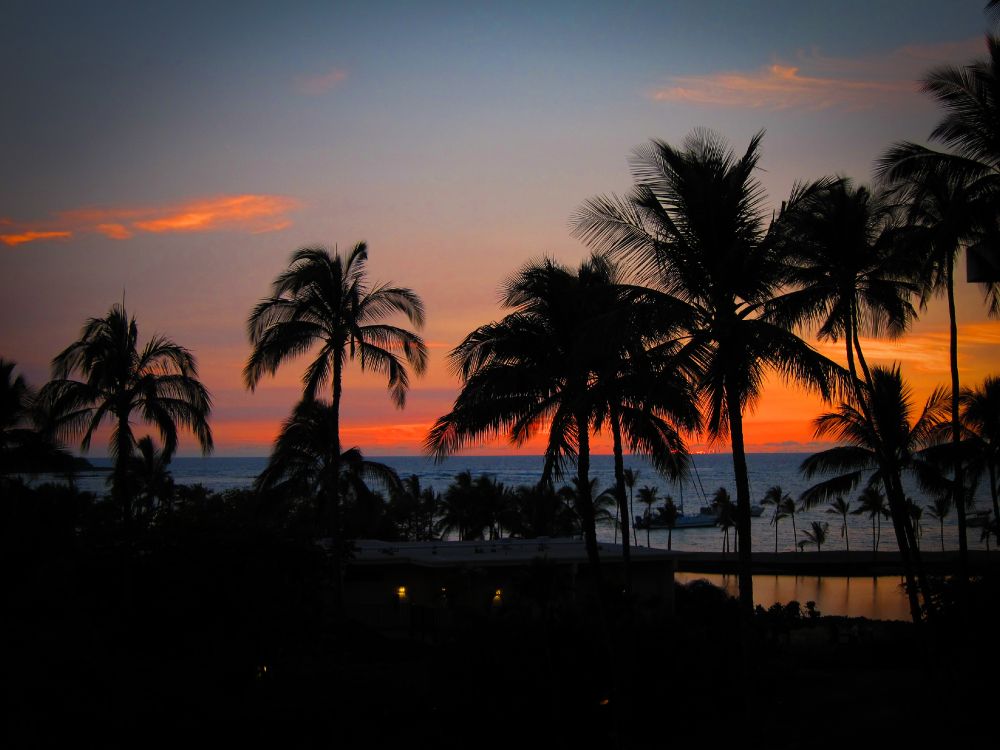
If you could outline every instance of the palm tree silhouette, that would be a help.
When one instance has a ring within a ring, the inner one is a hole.
[[[319,498],[329,495],[331,486],[343,487],[357,495],[366,493],[370,484],[377,483],[390,492],[398,492],[402,485],[395,471],[383,464],[365,459],[357,447],[344,451],[334,459],[330,452],[336,421],[333,416],[334,407],[327,402],[318,399],[300,401],[282,425],[266,467],[254,483],[257,491],[271,491],[291,501],[315,503],[317,514],[321,507]],[[341,547],[333,551],[338,556],[346,553]]]
[[[722,529],[723,533],[723,554],[728,554],[729,550],[729,530],[736,525],[737,508],[732,503],[730,494],[724,487],[720,487],[715,493],[712,500],[711,505],[716,514],[716,525]]]
[[[790,326],[801,322],[815,326],[819,340],[843,338],[849,371],[858,389],[858,364],[870,388],[871,375],[860,342],[860,335],[896,337],[904,333],[916,315],[909,298],[920,289],[913,279],[912,260],[900,252],[895,206],[887,196],[853,184],[848,178],[817,183],[792,211],[787,212],[780,228],[789,254],[789,281],[798,288],[783,297],[778,312]],[[858,390],[859,404],[864,402]]]
[[[763,505],[775,505],[770,524],[775,527],[775,553],[778,553],[778,525],[780,520],[791,517],[793,525],[793,546],[797,539],[797,534],[795,528],[795,506],[791,496],[784,492],[780,485],[774,485],[768,489],[761,501]]]
[[[842,403],[837,411],[821,415],[815,422],[816,437],[832,437],[841,445],[812,455],[803,461],[801,469],[808,479],[822,473],[840,472],[837,476],[822,481],[806,490],[801,497],[806,508],[854,489],[867,473],[869,486],[881,484],[886,494],[906,579],[912,614],[916,623],[921,618],[915,579],[920,579],[926,607],[930,608],[930,593],[922,570],[917,544],[902,485],[902,471],[915,469],[919,460],[917,452],[929,443],[946,410],[944,391],[937,389],[931,394],[922,412],[913,420],[910,390],[903,380],[898,368],[874,367],[869,405],[871,421],[854,404]]]
[[[640,502],[646,506],[646,510],[644,516],[646,522],[647,540],[647,548],[651,547],[650,538],[650,526],[652,522],[652,507],[658,500],[657,496],[658,492],[657,488],[650,486],[643,486],[639,491],[639,496]]]
[[[933,518],[939,522],[941,551],[945,552],[944,539],[944,522],[951,510],[951,498],[947,495],[939,495],[932,503],[926,506],[928,514]]]
[[[679,516],[679,510],[673,500],[672,496],[668,495],[664,504],[661,510],[661,515],[664,524],[668,530],[668,551],[672,550],[672,532],[676,525],[676,522]]]
[[[746,619],[753,613],[750,525],[750,492],[743,434],[743,412],[757,401],[767,370],[773,370],[829,397],[840,369],[779,323],[777,296],[788,274],[777,227],[785,211],[768,227],[763,209],[764,193],[755,176],[762,132],[754,136],[744,156],[737,158],[719,135],[698,129],[677,148],[657,139],[633,151],[632,168],[635,185],[628,197],[597,197],[586,202],[573,218],[574,234],[591,245],[625,259],[638,278],[661,289],[681,302],[674,314],[687,330],[682,355],[689,360],[707,411],[707,428],[712,439],[731,437],[736,485],[741,608]],[[807,195],[807,190],[797,190],[788,201],[788,211]]]
[[[872,522],[873,554],[877,554],[880,539],[881,519],[890,517],[885,497],[877,487],[870,485],[863,489],[858,499],[861,505],[851,513],[857,515],[866,514]]]
[[[629,503],[628,512],[630,518],[634,518],[633,495],[633,490],[637,483],[640,476],[640,470],[633,470],[631,467],[624,470],[623,476],[625,484],[629,492]],[[637,531],[633,528],[633,543],[637,545]]]
[[[849,541],[848,524],[847,517],[851,512],[851,505],[849,501],[845,501],[842,496],[837,496],[830,504],[826,512],[830,514],[836,514],[842,517],[841,536],[845,541],[847,551],[850,552]]]
[[[986,477],[989,487],[994,519],[1000,519],[1000,502],[997,497],[1000,492],[1000,377],[991,376],[986,378],[981,386],[974,389],[964,389],[961,397],[961,418],[965,433],[964,449],[969,461],[969,470],[975,480]]]
[[[613,400],[607,364],[621,349],[616,328],[622,319],[608,310],[619,303],[608,262],[599,256],[592,256],[574,272],[550,259],[527,264],[506,282],[501,304],[512,311],[501,320],[477,328],[449,356],[464,385],[450,412],[436,421],[425,443],[428,450],[441,458],[475,441],[505,435],[517,446],[530,438],[542,426],[549,427],[541,484],[549,483],[567,459],[575,458],[577,471],[575,495],[590,564],[596,574],[599,567],[594,500],[590,476],[590,431]],[[651,440],[629,422],[633,403],[625,402],[618,413],[625,438],[640,446]],[[661,439],[669,432],[662,421],[656,424]],[[646,413],[653,412],[646,401],[640,402]]]
[[[81,450],[88,450],[94,433],[103,422],[112,422],[109,451],[114,460],[112,480],[112,497],[122,510],[123,519],[127,524],[132,518],[132,502],[128,490],[128,467],[136,445],[131,422],[136,417],[157,427],[165,457],[172,456],[177,447],[180,427],[191,430],[205,455],[214,448],[208,419],[212,406],[208,391],[198,379],[196,360],[190,352],[164,336],[154,335],[140,350],[138,329],[135,318],[128,316],[124,306],[115,304],[103,318],[90,318],[82,329],[80,338],[55,357],[52,364],[53,378],[39,393],[52,415],[57,432],[75,436],[82,434]],[[71,379],[78,374],[83,380]]]
[[[303,375],[303,401],[313,401],[322,387],[330,384],[333,398],[324,415],[331,420],[324,464],[327,474],[317,501],[318,525],[325,525],[334,547],[335,577],[339,591],[340,563],[343,553],[340,517],[341,444],[340,417],[344,369],[348,360],[357,360],[361,368],[385,376],[390,395],[397,407],[403,408],[409,383],[408,364],[418,375],[426,368],[427,350],[423,340],[415,333],[383,321],[392,314],[402,314],[418,329],[425,322],[421,299],[409,288],[380,284],[370,285],[367,275],[367,246],[362,241],[345,257],[321,248],[303,248],[292,254],[288,267],[273,282],[271,296],[259,302],[248,318],[248,333],[253,349],[243,371],[245,385],[253,392],[265,375],[274,375],[281,364],[320,346]]]
[[[923,260],[924,302],[931,293],[947,293],[950,329],[951,403],[954,487],[964,488],[959,407],[960,389],[957,356],[957,326],[954,297],[954,267],[959,253],[965,248],[993,269],[993,280],[986,283],[984,289],[990,316],[1000,315],[1000,254],[997,250],[997,216],[1000,202],[1000,38],[990,34],[986,37],[988,57],[960,67],[947,66],[934,69],[923,78],[923,89],[943,107],[944,115],[930,134],[931,140],[943,144],[949,151],[938,151],[910,142],[897,143],[879,160],[878,175],[894,186],[901,198],[910,205],[910,220],[918,230],[913,236],[913,245]],[[968,556],[965,503],[959,499],[955,504],[958,523],[960,573],[962,580],[968,579]]]
[[[0,474],[42,471],[61,471],[72,472],[74,467],[73,457],[47,432],[46,416],[42,411],[44,405],[38,399],[35,390],[30,387],[22,375],[14,375],[15,363],[0,357]]]
[[[827,522],[812,521],[809,529],[804,529],[804,534],[809,542],[816,543],[818,551],[821,551],[822,544],[826,542],[829,526]]]
[[[132,485],[130,496],[135,498],[137,511],[151,514],[155,508],[162,511],[170,509],[174,492],[174,483],[169,470],[171,456],[162,450],[157,450],[151,436],[147,435],[137,441],[137,454],[132,457],[129,468],[129,479]]]

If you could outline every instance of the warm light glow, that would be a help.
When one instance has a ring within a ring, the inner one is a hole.
[[[407,600],[408,596],[407,590],[406,586],[399,586],[397,589],[397,596],[399,601],[403,602]]]

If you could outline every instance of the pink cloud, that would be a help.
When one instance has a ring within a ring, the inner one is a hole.
[[[339,68],[335,68],[325,73],[298,77],[295,82],[297,91],[302,94],[313,96],[320,96],[330,91],[344,81],[348,76],[347,71]]]
[[[240,231],[254,233],[278,231],[292,225],[288,215],[300,206],[296,200],[287,196],[258,194],[240,194],[191,199],[180,203],[160,206],[132,207],[89,207],[60,212],[47,222],[21,223],[5,220],[4,224],[13,227],[12,233],[0,234],[0,241],[9,246],[51,239],[69,239],[76,233],[96,233],[115,240],[127,240],[139,233],[183,233],[225,231]]]
[[[650,99],[661,101],[743,108],[820,110],[834,108],[853,110],[870,108],[888,103],[895,104],[908,99],[918,100],[919,80],[931,67],[945,63],[963,63],[984,51],[982,39],[931,45],[912,45],[903,47],[884,55],[861,58],[837,58],[821,56],[816,50],[809,54],[800,53],[795,64],[776,62],[751,71],[734,71],[671,77],[669,84],[651,92]]]

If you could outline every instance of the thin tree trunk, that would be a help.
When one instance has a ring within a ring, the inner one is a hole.
[[[775,552],[777,555],[778,549],[778,523],[776,520],[774,524],[775,526]]]
[[[669,527],[668,528],[668,551],[672,551],[672,531],[673,527],[671,526]]]
[[[612,427],[615,479],[616,511],[616,521],[618,516],[624,517],[622,529],[623,572],[626,591],[631,592],[632,585],[631,570],[629,528],[629,520],[626,505],[624,468],[623,459],[623,449],[621,435],[620,417],[617,409],[612,408],[610,414]],[[617,536],[617,523],[616,525],[616,538]]]
[[[595,586],[599,581],[600,570],[599,555],[596,534],[595,515],[589,479],[590,456],[589,451],[589,421],[587,412],[578,412],[576,416],[578,435],[577,481],[578,485],[577,494],[578,511],[580,515],[584,533],[585,546]]]
[[[849,553],[850,549],[849,540],[849,536],[848,521],[846,515],[844,517],[844,524],[843,529],[847,552]]]
[[[952,439],[954,451],[953,462],[954,495],[958,521],[959,553],[959,582],[963,588],[968,579],[968,547],[966,525],[964,475],[960,450],[961,436],[961,425],[959,419],[959,400],[960,392],[957,349],[957,320],[954,291],[954,259],[950,257],[946,273],[946,283],[949,313],[950,345],[949,349],[952,393],[951,401]]]
[[[750,498],[749,483],[745,452],[742,417],[738,393],[735,392],[732,381],[727,378],[726,396],[737,496],[737,538],[739,581],[739,598],[741,611],[748,627],[753,613],[753,588],[751,551]]]
[[[989,478],[991,497],[993,509],[993,520],[996,525],[998,536],[998,541],[1000,541],[1000,499],[998,499],[998,494],[996,476],[996,469],[992,463],[992,459],[987,457],[987,465]]]
[[[944,541],[944,519],[943,517],[939,519],[940,527],[940,536],[941,548],[942,554],[945,550]]]
[[[120,403],[118,417],[117,441],[113,483],[113,494],[122,511],[122,520],[127,527],[132,521],[131,504],[131,497],[127,483],[128,464],[131,453],[131,445],[127,409]]]
[[[343,584],[342,571],[344,555],[340,513],[340,476],[341,450],[339,432],[339,415],[342,393],[342,374],[341,349],[334,353],[332,419],[331,431],[333,444],[330,446],[332,475],[330,483],[329,497],[324,500],[330,506],[325,509],[328,520],[328,532],[331,538],[333,551],[332,560],[332,571],[334,604],[339,614],[343,607]]]

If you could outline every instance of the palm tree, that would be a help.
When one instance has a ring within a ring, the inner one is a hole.
[[[827,522],[812,521],[810,529],[805,529],[804,533],[809,542],[816,543],[818,551],[821,551],[822,544],[826,542],[829,526]]]
[[[160,509],[169,508],[174,494],[174,483],[169,470],[171,456],[163,450],[157,450],[151,436],[147,435],[137,441],[136,447],[138,454],[132,457],[129,468],[129,477],[134,489],[130,494],[134,497],[137,511],[152,512],[154,506]]]
[[[962,411],[961,418],[966,434],[965,447],[970,462],[969,471],[977,480],[985,475],[988,481],[993,510],[993,518],[1000,519],[1000,443],[1000,377],[992,376],[986,378],[981,387],[963,390],[961,400]]]
[[[842,496],[838,496],[830,503],[830,507],[825,511],[829,514],[836,514],[841,516],[842,520],[841,533],[841,537],[845,539],[846,549],[850,552],[849,543],[848,523],[847,517],[851,512],[851,505],[849,501],[845,501]]]
[[[672,497],[668,495],[664,505],[661,510],[661,516],[668,531],[668,551],[672,550],[672,532],[675,527],[679,514],[679,510],[674,502]]]
[[[291,500],[315,503],[315,510],[318,515],[322,508],[321,498],[329,496],[331,486],[343,486],[356,494],[367,492],[368,484],[377,483],[390,492],[401,490],[401,483],[394,470],[384,464],[366,460],[358,448],[351,448],[334,458],[330,453],[336,421],[333,416],[334,407],[327,402],[318,399],[300,401],[283,424],[274,445],[266,467],[254,483],[258,491],[273,491]],[[344,549],[334,549],[335,556],[344,554]]]
[[[750,493],[743,435],[743,413],[757,401],[767,370],[773,370],[829,397],[838,366],[821,356],[770,315],[787,275],[775,221],[766,226],[763,191],[755,176],[762,133],[753,138],[744,156],[737,158],[720,137],[707,131],[694,131],[679,149],[659,140],[635,150],[632,165],[635,186],[629,197],[597,197],[582,205],[574,219],[574,233],[588,243],[626,260],[638,277],[679,301],[673,315],[687,329],[681,352],[696,381],[707,412],[707,428],[712,439],[731,438],[736,485],[741,609],[747,619],[753,610],[750,527]],[[789,201],[793,207],[805,194],[798,190]]]
[[[931,293],[947,293],[950,329],[951,405],[954,486],[964,489],[959,412],[960,390],[957,356],[957,325],[954,297],[954,267],[962,248],[992,267],[992,276],[984,289],[991,317],[1000,315],[1000,254],[997,250],[998,215],[1000,208],[1000,38],[989,34],[987,40],[988,58],[959,67],[947,66],[933,70],[923,79],[923,88],[944,108],[944,115],[929,137],[951,150],[942,152],[909,142],[895,144],[881,160],[877,173],[897,190],[910,207],[910,220],[917,229],[912,242],[923,260],[924,302]],[[968,552],[964,501],[955,502],[958,522],[960,571],[963,581],[968,578]]]
[[[340,517],[341,442],[340,437],[340,417],[344,368],[348,360],[357,359],[362,370],[370,370],[386,377],[390,396],[397,407],[403,408],[409,383],[408,364],[418,375],[426,368],[427,350],[423,340],[414,332],[383,322],[390,314],[402,314],[418,329],[425,322],[421,299],[409,288],[369,283],[367,276],[367,246],[361,241],[345,258],[338,253],[331,255],[323,248],[303,248],[292,254],[288,268],[273,281],[271,296],[261,301],[248,316],[248,335],[253,348],[243,372],[245,385],[253,392],[266,374],[274,375],[281,364],[320,346],[303,375],[303,401],[314,401],[322,387],[330,384],[332,392],[330,407],[324,414],[332,421],[327,433],[330,443],[325,447],[328,477],[317,503],[318,524],[325,525],[334,547],[334,575],[339,591],[340,563],[343,553]]]
[[[919,577],[926,607],[930,608],[930,595],[922,569],[913,528],[902,487],[902,471],[916,469],[919,459],[916,455],[931,439],[944,414],[946,397],[941,389],[934,391],[919,416],[913,420],[910,391],[897,368],[874,367],[872,371],[872,385],[869,399],[870,419],[852,404],[842,403],[837,411],[821,415],[815,422],[815,433],[818,438],[832,437],[843,445],[811,455],[803,463],[801,469],[808,479],[822,473],[840,472],[837,476],[822,481],[805,491],[801,498],[806,508],[854,489],[867,474],[869,487],[880,483],[885,491],[908,586],[912,614],[915,622],[921,618],[915,576]]]
[[[881,519],[890,517],[885,497],[877,487],[869,484],[862,492],[859,497],[860,506],[851,513],[857,515],[866,514],[872,522],[873,554],[877,554],[880,539]]]
[[[74,468],[74,458],[47,433],[44,414],[36,393],[28,384],[22,375],[14,375],[15,363],[0,357],[0,474],[40,471],[61,471],[72,472]]]
[[[640,471],[629,468],[624,469],[623,477],[625,484],[629,492],[629,505],[628,512],[630,518],[634,518],[633,495],[634,488],[640,476]],[[633,543],[637,546],[637,532],[633,527]]]
[[[933,518],[939,522],[941,551],[945,552],[944,541],[944,523],[951,510],[951,498],[947,495],[939,495],[932,503],[926,506],[928,514]]]
[[[131,521],[131,500],[127,489],[129,463],[136,446],[131,420],[137,418],[157,427],[165,456],[172,456],[177,447],[181,426],[192,431],[205,455],[212,450],[213,442],[208,420],[212,407],[209,393],[198,379],[196,360],[190,352],[164,336],[154,335],[140,350],[136,319],[128,316],[124,307],[116,304],[103,318],[90,318],[82,329],[80,338],[55,357],[52,364],[53,378],[39,394],[52,415],[57,432],[75,436],[82,434],[81,450],[88,450],[94,433],[104,421],[112,423],[109,451],[114,460],[112,480],[112,498],[121,508],[125,523]],[[78,374],[83,380],[71,379]]]
[[[763,505],[774,505],[774,509],[770,523],[775,527],[775,553],[778,553],[778,525],[780,520],[790,517],[793,523],[793,545],[796,537],[794,526],[795,505],[791,497],[786,493],[782,489],[779,485],[774,485],[768,489],[761,501]]]
[[[650,486],[643,486],[639,491],[640,502],[646,506],[644,517],[646,522],[647,540],[647,548],[651,547],[650,536],[650,526],[652,522],[652,507],[658,500],[657,495],[658,491],[657,488]]]
[[[912,260],[900,252],[895,207],[886,195],[853,185],[848,178],[817,183],[793,211],[788,211],[780,229],[789,254],[789,281],[798,288],[783,298],[778,313],[790,324],[814,325],[819,339],[836,341],[843,337],[848,366],[859,403],[864,404],[856,367],[861,367],[866,383],[870,388],[871,375],[860,344],[860,335],[898,337],[917,316],[909,299],[920,288],[913,281]]]
[[[914,528],[915,540],[915,547],[919,549],[919,546],[922,539],[922,530],[921,521],[923,513],[923,508],[917,504],[911,498],[907,497],[907,510],[912,524]]]
[[[437,420],[426,441],[426,448],[440,459],[471,443],[505,434],[515,446],[523,443],[544,425],[549,430],[541,483],[548,483],[567,458],[576,458],[576,500],[591,569],[596,574],[599,569],[594,500],[590,478],[590,432],[596,413],[603,414],[610,398],[608,391],[594,390],[599,373],[603,373],[609,358],[609,342],[616,342],[615,315],[609,315],[609,266],[605,260],[594,255],[574,272],[550,259],[528,264],[506,282],[502,302],[511,312],[500,321],[481,326],[466,337],[449,356],[464,383],[450,413]]]
[[[722,529],[723,533],[723,554],[728,554],[729,550],[729,529],[736,525],[736,518],[738,511],[731,501],[731,496],[724,487],[720,487],[714,494],[711,504],[716,514],[716,525]]]

